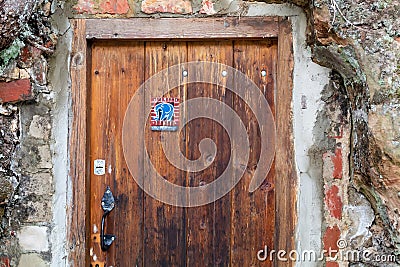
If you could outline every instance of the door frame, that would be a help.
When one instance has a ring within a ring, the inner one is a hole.
[[[295,229],[297,221],[297,196],[298,182],[294,159],[292,104],[293,78],[293,67],[294,69],[292,27],[289,17],[244,17],[206,18],[161,18],[101,19],[71,19],[71,26],[73,31],[72,48],[70,60],[71,88],[71,115],[69,131],[69,184],[72,195],[67,207],[67,239],[68,259],[70,266],[86,266],[89,261],[89,243],[88,226],[89,220],[86,211],[89,206],[89,181],[90,167],[87,150],[88,126],[87,122],[90,79],[89,71],[91,54],[88,43],[92,40],[151,40],[174,39],[227,39],[278,38],[278,48],[276,94],[276,133],[275,168],[275,234],[274,238],[275,250],[284,250],[288,253],[295,248]],[[295,263],[274,261],[275,265],[284,266],[292,265]]]

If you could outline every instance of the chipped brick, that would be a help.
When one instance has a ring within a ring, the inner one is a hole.
[[[143,0],[142,3],[141,8],[142,12],[149,14],[158,13],[166,13],[183,14],[187,14],[192,13],[192,6],[190,1],[186,0],[164,0],[160,1],[154,0]]]
[[[113,14],[126,14],[129,10],[129,5],[127,1],[128,0],[108,0],[104,1],[101,1],[100,4],[100,12],[104,14],[104,13]]]
[[[32,88],[29,79],[20,79],[22,80],[18,80],[9,82],[0,82],[0,103],[16,102],[21,101],[27,100],[31,100],[34,98],[33,95]]]
[[[343,204],[341,198],[338,193],[339,193],[339,188],[335,185],[333,185],[330,189],[325,192],[325,203],[329,211],[329,212],[334,218],[341,219],[342,215],[342,210]]]
[[[326,267],[339,267],[339,264],[337,262],[333,262],[329,261],[327,262],[326,263]]]
[[[1,257],[0,260],[0,267],[10,267],[10,262],[9,258],[5,257]]]
[[[76,12],[81,14],[86,13],[92,14],[96,13],[95,8],[96,5],[94,1],[88,0],[78,0],[76,6],[75,4],[74,9]]]
[[[203,14],[212,15],[216,13],[217,13],[214,8],[214,3],[212,1],[208,0],[203,0],[202,2],[202,6],[199,12]]]
[[[78,13],[99,14],[125,14],[129,11],[130,7],[129,8],[128,0],[103,0],[99,1],[83,0],[78,0],[77,4],[74,6],[74,10]]]
[[[341,235],[340,229],[335,224],[335,226],[327,228],[327,229],[324,235],[323,240],[324,246],[324,250],[329,252],[330,250],[331,254],[331,255],[328,253],[328,256],[333,256],[334,257],[337,253],[332,252],[334,250],[338,251],[339,249],[337,243],[340,238],[340,233]]]
[[[342,149],[338,147],[335,151],[335,155],[331,157],[334,167],[333,174],[333,178],[340,179],[342,179],[343,164],[342,159]]]

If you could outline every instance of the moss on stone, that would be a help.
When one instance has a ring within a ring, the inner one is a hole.
[[[11,60],[16,59],[19,55],[22,47],[24,47],[24,43],[21,40],[17,39],[9,46],[9,47],[0,52],[0,75],[2,74],[4,70],[7,66]]]

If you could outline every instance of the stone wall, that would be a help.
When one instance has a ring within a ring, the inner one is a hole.
[[[321,107],[313,127],[314,146],[306,153],[321,179],[315,182],[321,186],[323,225],[321,244],[324,249],[337,248],[345,243],[344,248],[370,252],[375,255],[398,255],[400,242],[399,206],[400,202],[400,93],[400,28],[398,16],[400,9],[399,0],[361,1],[340,0],[292,1],[266,1],[261,2],[294,4],[303,8],[308,19],[307,40],[314,61],[332,70],[329,84],[320,96]],[[42,0],[36,3],[33,14],[10,46],[0,51],[0,175],[0,264],[15,266],[45,266],[65,261],[53,257],[62,257],[62,253],[54,254],[55,247],[64,242],[53,238],[56,232],[63,228],[55,218],[55,206],[59,207],[60,198],[67,198],[67,192],[62,191],[63,186],[67,187],[67,179],[56,182],[55,160],[67,165],[59,156],[59,152],[67,155],[67,148],[57,139],[60,123],[57,117],[61,106],[67,105],[68,81],[60,82],[62,72],[68,69],[68,51],[61,54],[58,49],[68,48],[70,42],[67,22],[60,23],[60,17],[114,18],[123,17],[171,17],[242,16],[255,9],[252,2],[225,0],[165,0],[161,1],[145,0],[141,1],[125,0],[83,0],[62,2]],[[363,259],[349,260],[352,266],[383,266],[378,262],[367,262]],[[348,260],[337,258],[327,261],[326,266],[344,266]],[[307,99],[305,95],[300,96],[306,110]],[[65,40],[64,44],[56,46],[59,39]],[[65,194],[56,195],[59,189]],[[384,263],[388,266],[397,264]]]
[[[50,261],[51,256],[49,235],[52,229],[53,205],[54,190],[53,185],[53,170],[51,145],[53,97],[51,85],[48,81],[48,63],[57,41],[57,36],[50,24],[49,20],[55,8],[50,1],[38,1],[33,13],[28,20],[28,25],[23,25],[23,29],[10,46],[0,52],[0,144],[1,165],[0,174],[0,215],[1,219],[0,230],[0,264],[15,266],[44,266]]]
[[[330,194],[326,194],[326,207],[328,211],[326,237],[333,236],[328,233],[336,229],[342,234],[336,238],[343,238],[351,249],[370,252],[376,258],[395,255],[398,261],[399,247],[399,218],[398,207],[400,203],[398,178],[400,174],[399,142],[400,58],[400,22],[398,18],[400,7],[399,1],[350,1],[334,0],[332,1],[315,1],[310,23],[310,44],[313,48],[314,60],[320,64],[331,68],[338,72],[342,80],[336,87],[340,89],[347,106],[349,129],[350,150],[347,157],[341,157],[350,164],[342,170],[349,174],[343,177],[349,180],[336,189],[337,181],[325,180],[325,187]],[[396,266],[392,262],[376,262],[370,263],[361,259],[358,261],[375,266]],[[337,101],[336,106],[344,105],[343,101]],[[342,220],[331,221],[332,216]],[[363,266],[360,262],[357,266]]]

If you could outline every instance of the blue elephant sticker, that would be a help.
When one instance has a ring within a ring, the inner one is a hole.
[[[156,115],[154,118],[155,121],[171,121],[173,120],[174,110],[174,105],[170,103],[162,102],[155,105],[154,110]]]
[[[156,131],[177,131],[179,124],[179,98],[167,97],[159,97],[157,98],[151,98],[151,105],[152,106],[151,113],[151,121],[150,119],[151,130]]]

